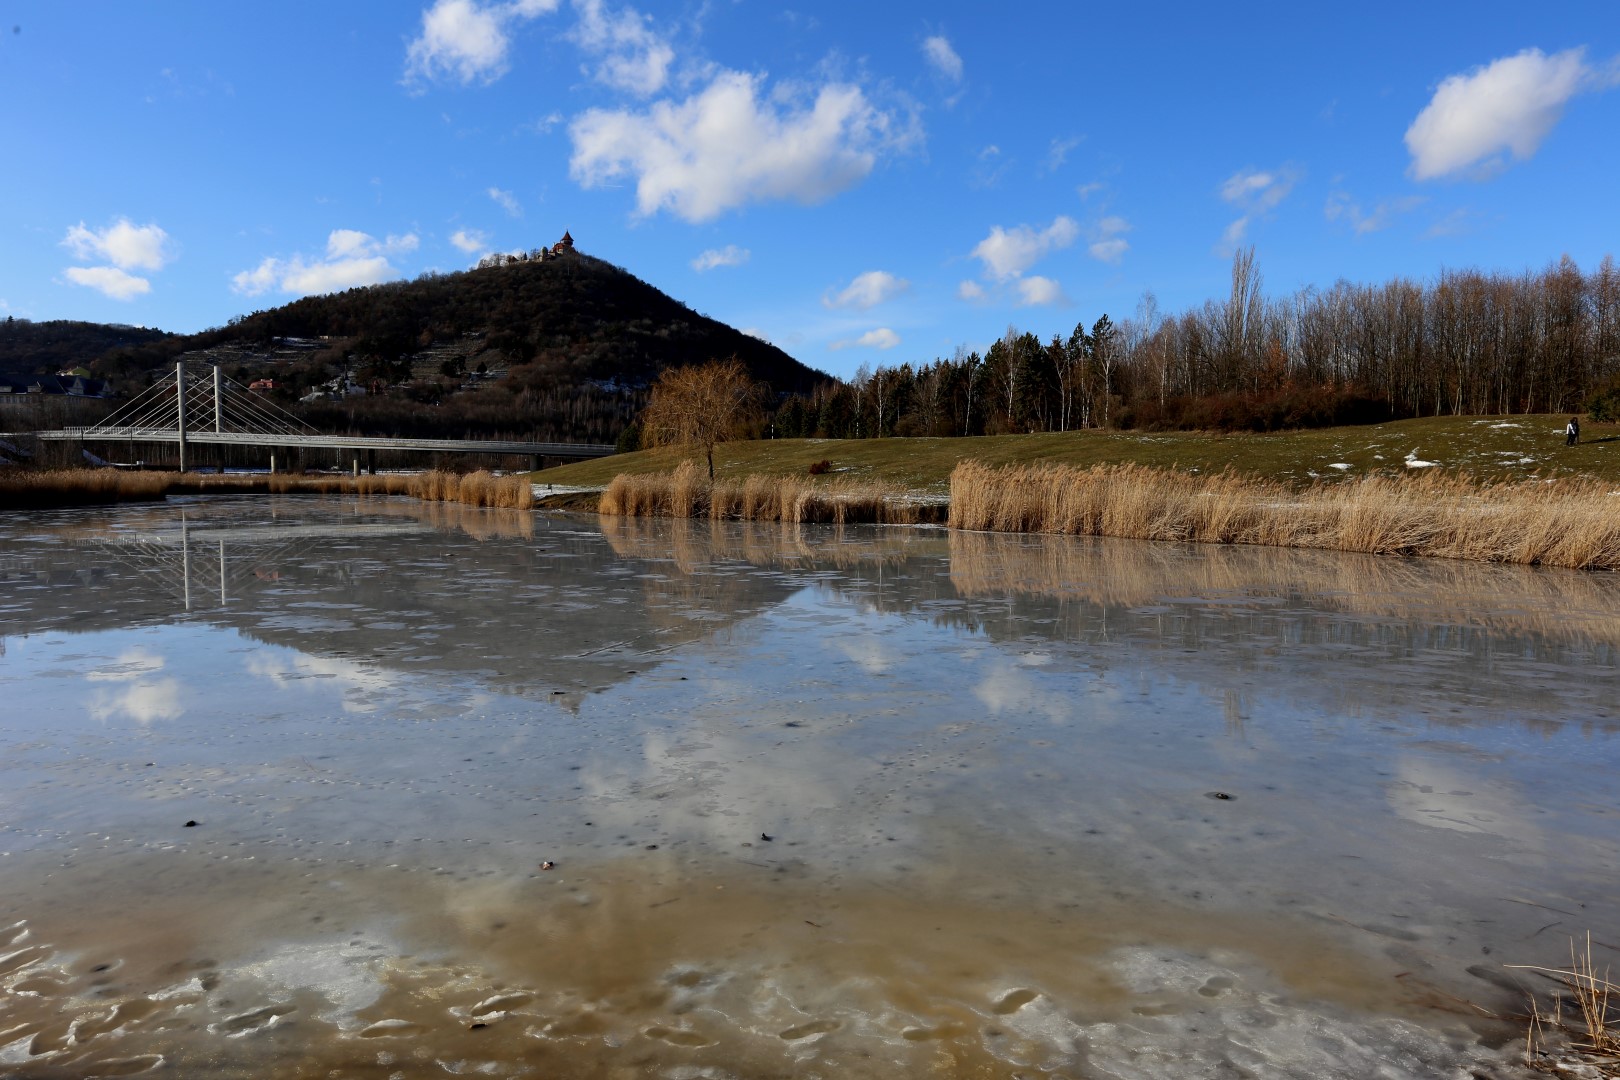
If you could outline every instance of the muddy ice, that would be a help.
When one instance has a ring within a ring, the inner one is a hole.
[[[1620,941],[1609,870],[1616,864],[1616,587],[1607,577],[1338,556],[898,530],[806,529],[500,514],[395,501],[281,498],[7,516],[0,530],[0,1076],[829,1076],[1514,1076],[1517,1030],[1488,1016],[1522,1009],[1520,963],[1558,963],[1574,933]]]

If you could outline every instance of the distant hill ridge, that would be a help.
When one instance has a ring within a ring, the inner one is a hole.
[[[571,241],[523,256],[488,259],[479,268],[313,296],[232,319],[229,325],[185,337],[127,329],[98,354],[74,359],[123,393],[138,390],[179,358],[220,364],[236,380],[273,379],[277,395],[321,429],[407,436],[508,437],[613,441],[644,402],[646,388],[664,368],[735,356],[777,393],[803,392],[831,378],[800,363],[777,347],[704,316],[621,268],[572,248]],[[0,367],[29,367],[21,355],[8,365],[0,351]]]

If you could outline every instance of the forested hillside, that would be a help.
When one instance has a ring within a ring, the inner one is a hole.
[[[698,313],[616,266],[570,249],[562,254],[507,259],[499,265],[310,297],[231,320],[230,325],[185,337],[161,335],[112,342],[110,347],[78,354],[122,393],[135,393],[182,358],[200,363],[217,363],[238,382],[273,380],[269,393],[323,430],[405,436],[534,438],[539,440],[614,441],[644,403],[646,387],[666,367],[734,356],[777,393],[808,392],[828,377],[806,367],[781,350]]]
[[[23,375],[53,374],[80,366],[111,351],[158,344],[178,339],[161,331],[116,324],[102,324],[64,320],[38,322],[7,316],[0,324],[0,373]]]

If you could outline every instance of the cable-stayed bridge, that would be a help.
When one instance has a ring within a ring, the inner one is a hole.
[[[368,451],[373,459],[377,449],[530,456],[537,467],[541,457],[577,460],[611,455],[616,448],[608,444],[536,442],[509,440],[453,440],[324,434],[263,396],[247,390],[225,376],[216,364],[206,374],[190,371],[183,361],[177,363],[173,374],[166,375],[97,425],[37,433],[39,438],[53,441],[154,443],[177,444],[181,472],[187,468],[190,445],[227,445],[261,447],[271,452],[272,470],[276,448]]]

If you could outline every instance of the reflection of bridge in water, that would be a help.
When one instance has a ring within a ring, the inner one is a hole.
[[[150,580],[157,580],[169,594],[180,597],[186,611],[217,596],[220,608],[257,586],[280,580],[280,567],[301,559],[317,542],[337,540],[362,540],[421,535],[432,530],[427,525],[411,524],[283,525],[232,528],[192,527],[182,512],[179,529],[127,533],[99,541],[98,548],[110,558]]]
[[[609,444],[538,442],[517,440],[431,439],[324,434],[260,395],[248,391],[224,376],[218,365],[211,366],[211,377],[189,374],[182,360],[171,375],[165,376],[98,425],[37,433],[39,438],[50,441],[157,443],[177,445],[180,471],[186,470],[190,445],[248,446],[269,449],[271,472],[275,471],[274,449],[314,448],[341,451],[368,451],[367,469],[374,472],[376,450],[419,451],[529,456],[537,469],[541,458],[582,459],[611,455],[616,449]],[[360,469],[359,456],[353,457],[354,472]]]

